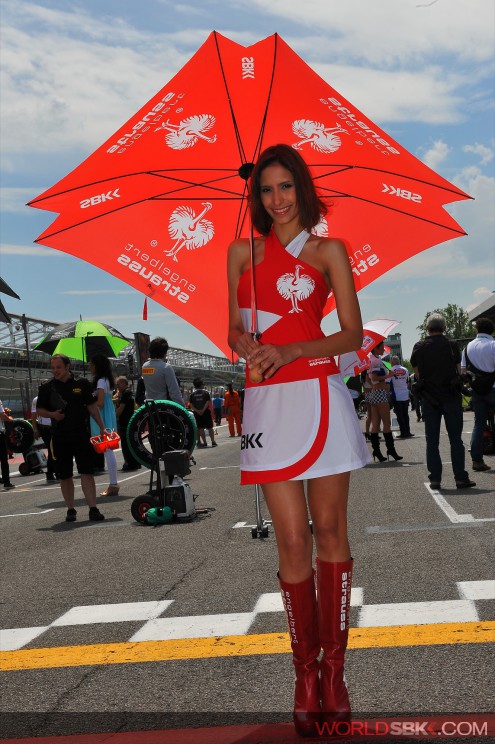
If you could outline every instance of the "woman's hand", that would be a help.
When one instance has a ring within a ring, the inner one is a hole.
[[[234,349],[238,356],[248,361],[249,356],[258,349],[261,345],[259,341],[253,338],[252,334],[248,333],[242,333],[238,338],[235,344],[235,349]]]
[[[268,379],[272,377],[279,368],[295,360],[298,356],[295,345],[291,344],[283,345],[276,345],[270,344],[264,345],[258,344],[258,348],[254,349],[246,358],[249,368],[258,368],[264,379]]]

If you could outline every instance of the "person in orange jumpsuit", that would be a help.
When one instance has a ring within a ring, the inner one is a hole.
[[[237,432],[237,436],[241,436],[241,401],[239,393],[233,389],[233,385],[229,383],[228,389],[224,397],[225,401],[224,402],[230,437],[235,437],[235,428]]]

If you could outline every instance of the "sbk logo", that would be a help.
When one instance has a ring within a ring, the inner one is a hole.
[[[263,433],[256,434],[255,433],[248,435],[241,435],[241,450],[252,448],[255,449],[256,447],[263,448],[260,440],[263,435]]]
[[[411,191],[382,183],[383,188],[381,193],[388,193],[393,196],[397,196],[397,197],[417,203],[421,203],[422,199],[422,195],[415,193],[411,192]]]
[[[118,187],[113,191],[109,191],[105,193],[102,193],[80,201],[80,208],[84,209],[93,206],[112,200],[116,198],[120,198],[119,189]]]
[[[255,79],[255,72],[254,57],[243,57],[241,61],[242,67],[242,79]]]

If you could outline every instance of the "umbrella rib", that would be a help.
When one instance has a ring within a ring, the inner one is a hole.
[[[367,199],[342,192],[333,192],[332,196],[328,195],[323,197],[324,199],[343,198],[352,198],[378,207],[382,209],[387,209],[395,212],[441,228],[447,230],[454,232],[462,236],[466,236],[468,234],[463,230],[458,230],[435,221],[421,216],[412,214],[403,210]]]
[[[162,171],[141,171],[115,176],[108,178],[86,183],[82,185],[66,189],[62,191],[50,194],[49,196],[37,198],[28,202],[26,206],[32,206],[59,196],[78,190],[95,186],[112,181],[118,180],[124,178],[133,178],[136,176],[149,175],[166,178],[162,173],[173,172],[177,171],[183,173],[188,171],[197,172],[197,169],[192,168],[188,169],[178,168],[176,169],[169,169]],[[233,168],[205,168],[200,170],[208,172],[227,171],[231,171],[233,175],[237,174],[237,170]],[[190,181],[191,185],[195,185],[195,181]],[[181,180],[172,178],[170,180]]]
[[[337,171],[332,170],[332,174],[348,170],[357,169],[363,171],[369,171],[402,178],[407,178],[408,180],[423,184],[442,191],[450,192],[459,196],[464,196],[465,198],[474,199],[474,197],[469,196],[459,189],[442,186],[423,179],[397,172],[355,164],[356,165],[334,164],[309,164],[309,168],[326,168],[330,165],[332,169],[335,167],[341,169]],[[323,175],[313,177],[313,181],[327,176],[329,174],[321,174]]]
[[[182,188],[178,188],[173,191],[169,192],[169,196],[159,195],[138,200],[115,208],[99,215],[95,215],[79,222],[74,222],[59,230],[49,233],[43,235],[43,241],[36,240],[33,242],[42,244],[47,239],[59,234],[95,220],[100,219],[109,215],[136,205],[149,201],[166,201],[175,199],[177,194],[182,191],[186,190],[188,186]],[[231,200],[235,201],[244,199],[244,194],[239,194],[235,192],[231,192],[217,188],[216,190],[226,195],[217,199],[226,201]],[[203,201],[205,197],[188,197],[188,201]],[[195,184],[191,183],[190,186],[200,186],[206,184]]]
[[[228,102],[231,114],[234,131],[238,149],[241,162],[240,165],[246,162],[246,158],[244,149],[236,119],[228,86],[219,46],[217,31],[213,31],[220,69],[224,84]]]
[[[188,169],[179,168],[175,169],[167,169],[163,171],[138,171],[89,182],[82,185],[62,190],[45,197],[37,198],[27,202],[27,206],[32,206],[65,194],[123,178],[131,178],[142,175],[150,175],[162,178],[167,178],[167,173],[179,172],[184,173],[188,171],[197,172],[194,168]],[[337,163],[333,164],[327,164],[311,163],[307,165],[311,168],[332,168],[332,174],[354,169],[377,172],[386,175],[401,177],[413,181],[471,199],[472,197],[457,189],[444,186],[440,186],[428,181],[399,173],[382,169],[367,167],[359,165],[341,164]],[[236,169],[228,168],[203,168],[204,172],[231,171],[233,176],[237,173]],[[327,176],[329,174],[325,174],[313,176],[315,181]],[[190,181],[191,185],[196,185],[194,181]],[[170,179],[179,181],[181,179]],[[267,115],[266,111],[264,121]]]
[[[258,138],[253,155],[252,162],[256,162],[256,161],[261,150],[263,137],[266,125],[266,122],[268,114],[268,110],[271,99],[272,91],[274,82],[276,62],[277,57],[278,41],[279,36],[276,32],[274,35],[274,42],[273,57],[271,77],[270,82],[266,103],[265,110],[261,124]]]

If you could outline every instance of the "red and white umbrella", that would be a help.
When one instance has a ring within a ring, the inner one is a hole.
[[[305,158],[328,213],[317,227],[318,234],[342,239],[347,249],[357,291],[396,266],[429,247],[466,233],[445,210],[443,205],[470,197],[417,159],[310,68],[276,33],[246,48],[214,31],[188,63],[136,114],[80,165],[29,204],[60,215],[35,241],[80,258],[108,272],[191,323],[229,356],[227,283],[224,279],[227,246],[235,236],[249,236],[247,178],[262,149],[282,141],[293,146]],[[325,315],[336,307],[332,293],[325,307]]]
[[[401,321],[383,318],[367,321],[363,326],[363,343],[359,350],[347,353],[340,356],[338,362],[341,375],[345,377],[357,375],[370,367],[369,355],[374,347],[382,341],[384,341],[391,332]]]

